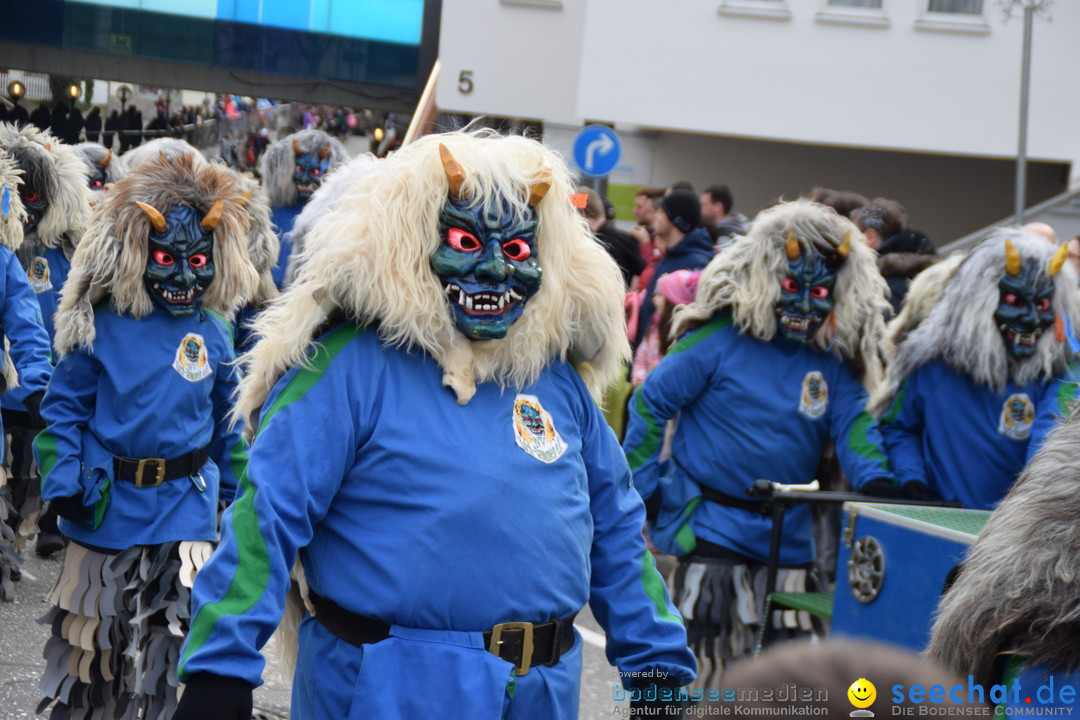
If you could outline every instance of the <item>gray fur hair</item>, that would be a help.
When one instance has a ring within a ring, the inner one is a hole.
[[[293,245],[284,276],[284,285],[288,286],[295,278],[302,263],[307,236],[314,226],[329,210],[333,205],[351,186],[369,173],[376,165],[378,158],[370,153],[364,153],[349,161],[326,179],[316,191],[297,216],[288,237]]]
[[[144,162],[155,159],[162,154],[167,156],[182,155],[193,153],[197,155],[199,160],[207,160],[198,148],[181,138],[165,137],[159,137],[132,148],[124,156],[129,169],[134,169]]]
[[[20,256],[29,253],[31,257],[46,248],[60,247],[67,256],[71,257],[88,225],[90,212],[90,192],[87,186],[82,164],[71,147],[64,144],[49,132],[40,130],[32,125],[16,126],[9,123],[0,123],[0,147],[12,157],[23,172],[22,181],[40,189],[48,200],[48,205],[36,227],[24,236]]]
[[[599,245],[569,201],[574,185],[564,159],[534,140],[479,130],[421,137],[378,164],[361,181],[349,184],[307,236],[304,262],[293,284],[256,319],[255,330],[260,340],[242,359],[246,369],[234,415],[251,420],[277,380],[291,367],[305,363],[318,330],[335,310],[358,324],[377,323],[380,338],[387,346],[424,351],[443,368],[443,384],[453,389],[461,405],[471,400],[477,382],[493,381],[504,387],[522,387],[533,381],[557,357],[573,362],[598,402],[604,388],[622,372],[629,355],[622,304],[624,287],[620,272],[609,254]],[[512,212],[526,213],[530,189],[550,174],[550,189],[536,207],[539,221],[535,250],[543,268],[543,283],[504,339],[472,342],[457,330],[445,292],[431,266],[431,256],[440,245],[439,216],[448,199],[448,181],[440,158],[439,145],[444,143],[467,173],[462,191],[480,203],[496,205],[504,192]]]
[[[84,142],[72,146],[73,151],[82,162],[85,170],[84,176],[87,180],[95,176],[104,168],[105,185],[112,185],[128,173],[128,160],[126,156],[121,156],[99,143],[91,142]],[[91,189],[92,204],[96,204],[105,198],[105,189],[99,190]],[[107,164],[102,169],[102,165],[107,160]]]
[[[258,289],[250,301],[260,309],[280,294],[271,272],[276,267],[280,250],[280,241],[271,220],[271,210],[265,190],[256,178],[250,174],[230,170],[237,175],[243,194],[247,199],[245,207],[250,219],[247,248],[250,259],[259,277]]]
[[[0,193],[6,193],[7,199],[7,212],[0,215],[0,244],[14,252],[18,250],[23,240],[23,231],[22,224],[26,217],[26,212],[21,202],[18,190],[21,172],[16,163],[6,152],[0,149]]]
[[[695,301],[676,310],[672,330],[673,340],[705,323],[719,311],[729,310],[739,331],[764,341],[771,341],[777,331],[776,305],[780,295],[780,285],[789,263],[786,252],[789,233],[794,233],[802,252],[833,253],[849,237],[849,252],[837,273],[834,310],[835,334],[831,330],[831,322],[825,322],[811,342],[815,348],[851,362],[867,391],[872,391],[883,379],[881,354],[884,343],[885,315],[890,309],[887,284],[878,271],[875,254],[853,223],[826,206],[803,199],[778,204],[760,213],[754,220],[749,234],[737,237],[720,253],[716,255],[702,273]]]
[[[887,410],[904,379],[927,362],[940,359],[956,372],[967,375],[979,384],[997,391],[1003,390],[1010,378],[1019,385],[1061,374],[1069,362],[1069,346],[1055,339],[1055,332],[1044,332],[1037,342],[1035,355],[1017,362],[1012,360],[1002,339],[994,316],[1000,302],[999,282],[1005,271],[1005,239],[1010,239],[1022,259],[1036,258],[1045,274],[1057,249],[1043,237],[1014,228],[999,228],[958,261],[951,273],[944,267],[941,272],[948,277],[930,279],[946,281],[926,319],[908,334],[896,352],[888,370],[888,385],[871,403],[871,410],[879,415]],[[1080,327],[1080,293],[1076,271],[1066,261],[1054,278],[1053,308],[1058,316],[1066,315],[1075,327]]]
[[[56,316],[56,349],[61,356],[81,347],[91,349],[95,335],[93,306],[110,296],[113,311],[136,318],[147,316],[155,307],[144,282],[151,222],[136,203],[144,202],[165,215],[175,206],[183,205],[205,214],[218,199],[223,201],[222,217],[213,231],[216,275],[201,297],[201,306],[228,317],[253,297],[259,280],[247,251],[247,233],[250,220],[238,176],[223,166],[198,161],[189,153],[169,157],[161,153],[132,169],[95,209],[91,228],[75,253]]]
[[[1026,656],[1030,665],[1048,664],[1054,672],[1073,673],[1080,667],[1080,527],[1076,517],[1080,511],[1080,456],[1075,449],[1080,445],[1080,415],[1074,413],[1051,433],[1041,451],[1034,457],[993,513],[966,555],[959,576],[940,601],[926,654],[962,676],[973,675],[975,681],[987,685],[1001,681],[994,673],[995,660],[1000,653]]]
[[[329,157],[328,174],[347,161],[349,157],[346,149],[341,142],[324,131],[313,129],[306,129],[289,135],[269,145],[259,159],[257,169],[267,193],[272,208],[294,206],[299,201],[293,178],[296,161],[294,145],[304,154],[316,152],[328,147]]]

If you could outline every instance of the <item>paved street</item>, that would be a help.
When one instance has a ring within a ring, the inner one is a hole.
[[[51,588],[61,565],[59,557],[47,560],[39,559],[29,547],[24,554],[23,579],[15,585],[16,598],[13,603],[0,603],[0,720],[37,719],[34,711],[41,698],[37,683],[44,666],[41,653],[48,636],[48,629],[35,622],[48,608],[41,600]],[[612,683],[616,672],[605,660],[602,647],[603,636],[591,615],[586,611],[579,617],[578,626],[584,640],[585,667],[581,688],[580,720],[597,720],[614,717],[613,710],[617,705],[624,710],[627,702],[612,702]],[[256,690],[255,703],[268,720],[287,719],[290,687],[289,680],[282,675],[271,647],[265,653],[268,659],[265,684]]]

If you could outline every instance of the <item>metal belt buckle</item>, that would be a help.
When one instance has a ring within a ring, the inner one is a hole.
[[[523,634],[523,642],[521,662],[515,670],[515,675],[522,676],[527,674],[531,665],[534,646],[533,623],[529,622],[507,622],[494,625],[488,651],[501,658],[500,649],[502,634],[504,630],[521,630]]]
[[[165,479],[165,468],[166,460],[163,458],[147,458],[138,460],[135,476],[135,484],[137,488],[148,487],[157,487],[161,486]],[[153,483],[143,483],[144,470],[148,466],[156,467],[155,477]]]

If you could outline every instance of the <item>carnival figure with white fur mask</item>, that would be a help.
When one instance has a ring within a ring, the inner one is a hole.
[[[1074,269],[1066,262],[1066,245],[1055,248],[1042,237],[1009,228],[998,230],[968,253],[951,274],[930,314],[902,341],[889,367],[889,382],[874,400],[874,412],[880,416],[891,463],[902,482],[921,484],[926,494],[982,510],[994,507],[1042,443],[1046,433],[1067,414],[1078,391],[1071,365],[1074,351],[1071,328],[1080,315],[1080,301]]]
[[[0,122],[0,146],[13,158],[21,172],[19,195],[26,212],[22,239],[17,255],[40,306],[42,322],[52,343],[55,335],[54,317],[73,254],[89,222],[91,196],[85,180],[82,164],[73,149],[47,132],[30,125],[19,126]],[[19,511],[26,522],[21,524],[23,534],[38,532],[34,551],[41,557],[48,557],[64,548],[64,540],[57,529],[55,512],[40,506],[40,479],[30,443],[40,428],[34,408],[27,406],[18,389],[0,396],[5,428],[11,437],[11,459],[9,470],[12,484],[27,500]]]
[[[92,194],[91,205],[95,205],[104,199],[109,187],[123,177],[128,171],[128,158],[114,153],[110,148],[106,148],[99,143],[91,142],[84,142],[72,146],[73,151],[83,163],[87,185]]]
[[[219,503],[231,501],[246,457],[246,442],[227,418],[238,379],[230,318],[254,294],[258,278],[247,252],[248,217],[242,187],[233,171],[183,155],[158,155],[119,180],[96,210],[90,230],[76,251],[56,319],[58,361],[41,408],[47,425],[34,444],[43,473],[42,494],[62,516],[60,527],[69,540],[58,582],[48,599],[54,606],[47,617],[55,632],[46,645],[42,708],[53,706],[68,717],[168,717],[177,703],[177,688],[166,669],[177,653],[188,625],[189,590],[193,576],[216,540]],[[101,625],[90,646],[63,628]]]
[[[810,631],[809,618],[790,614],[764,618],[762,592],[770,549],[771,520],[762,500],[747,498],[747,490],[759,478],[790,485],[812,482],[827,450],[834,444],[838,462],[854,489],[875,495],[898,495],[876,425],[863,409],[866,395],[881,378],[879,351],[888,304],[885,283],[876,269],[875,257],[853,224],[827,207],[801,200],[776,205],[758,215],[748,235],[735,238],[702,272],[694,302],[677,309],[673,322],[673,347],[632,396],[624,448],[634,473],[634,484],[650,508],[649,537],[658,548],[681,558],[674,579],[674,600],[686,619],[691,648],[698,657],[700,685],[714,688],[726,666],[751,652],[761,623],[770,622],[782,638]],[[777,587],[806,591],[822,585],[812,571],[815,556],[810,507],[797,504],[786,513]],[[670,463],[662,456],[666,426],[677,417],[670,443]]]
[[[572,178],[563,160],[534,140],[480,132],[425,136],[369,169],[361,182],[347,184],[306,238],[304,260],[292,285],[256,322],[257,345],[244,357],[245,373],[236,413],[259,418],[242,493],[223,521],[222,544],[195,582],[192,632],[178,671],[187,688],[174,720],[213,720],[246,716],[263,666],[259,649],[282,615],[290,570],[299,552],[307,608],[299,625],[294,685],[313,692],[294,694],[291,717],[302,720],[353,715],[411,717],[422,707],[447,707],[458,717],[522,720],[576,717],[582,650],[571,619],[588,602],[607,633],[608,658],[637,683],[684,684],[694,676],[685,636],[640,534],[644,511],[615,438],[595,401],[627,360],[621,274],[571,205]],[[266,582],[246,571],[249,550],[266,542]],[[219,613],[215,604],[228,587],[259,601]],[[524,649],[526,622],[539,641]],[[419,687],[408,679],[418,671],[426,679]]]
[[[281,244],[278,264],[274,274],[279,287],[284,285],[284,275],[292,249],[290,235],[297,216],[327,176],[348,160],[347,150],[340,141],[321,130],[310,129],[291,134],[269,145],[258,161],[258,172],[268,197],[272,211],[272,221],[277,227]]]
[[[16,164],[4,151],[0,150],[0,288],[0,340],[7,345],[7,351],[0,356],[0,392],[20,396],[35,420],[32,424],[39,426],[37,412],[52,370],[49,354],[50,343],[41,321],[40,310],[33,290],[15,254],[23,239],[23,224],[26,214],[19,197],[20,172]],[[40,502],[38,492],[28,496],[29,486],[10,483],[6,473],[0,471],[0,600],[11,602],[16,598],[13,583],[21,578],[19,551],[25,545],[26,537],[16,534],[22,517],[31,517]],[[6,450],[4,428],[0,425],[0,451]]]

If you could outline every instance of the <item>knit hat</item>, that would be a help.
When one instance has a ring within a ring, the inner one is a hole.
[[[699,196],[691,190],[681,189],[675,189],[661,198],[660,205],[674,226],[684,233],[689,233],[699,225],[701,212]]]
[[[688,304],[694,301],[698,283],[701,274],[701,270],[678,270],[673,272],[662,275],[657,282],[657,290],[673,305],[681,305]]]

